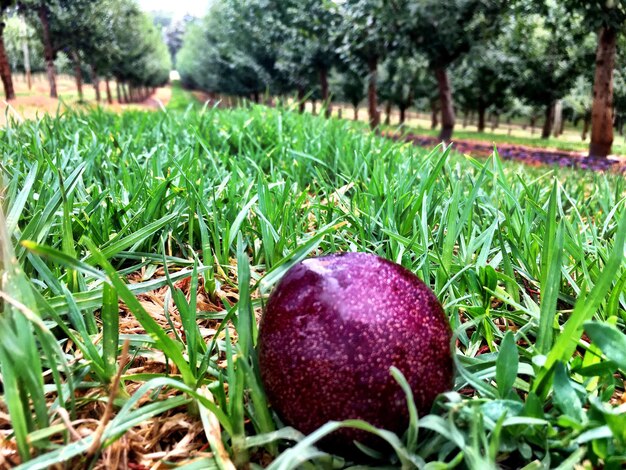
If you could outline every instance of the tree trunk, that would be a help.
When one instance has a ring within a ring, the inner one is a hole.
[[[553,133],[553,137],[558,137],[562,131],[563,118],[562,107],[562,100],[557,100],[554,105]]]
[[[31,90],[32,86],[32,80],[30,60],[30,53],[27,39],[26,38],[26,23],[23,16],[20,21],[20,33],[22,37],[22,46],[24,63],[24,67],[26,79],[28,85],[28,89]]]
[[[254,91],[253,94],[253,99],[256,104],[260,103],[260,95],[258,91]]]
[[[399,124],[404,124],[406,116],[406,107],[404,106],[400,106],[399,110],[400,112],[399,120]]]
[[[317,103],[315,99],[313,99],[312,102],[312,114],[315,115],[317,114]]]
[[[122,82],[121,87],[124,99],[124,103],[129,103],[129,98],[128,85],[127,85],[123,83]]]
[[[463,116],[462,127],[465,129],[467,127],[469,120],[469,112],[466,108],[466,110],[464,110]]]
[[[123,95],[121,90],[121,86],[119,80],[116,80],[116,86],[117,100],[119,104],[122,104],[123,100]]]
[[[389,100],[386,102],[385,113],[386,111],[385,125],[390,125],[391,113],[391,103]]]
[[[585,114],[583,124],[583,128],[581,138],[584,142],[586,140],[589,129],[589,128],[591,121],[591,113],[592,112],[588,111]]]
[[[329,90],[328,77],[328,70],[325,68],[319,68],[319,76],[323,105],[325,108],[325,117],[328,118],[331,116],[332,106],[331,106]]]
[[[455,123],[455,118],[452,93],[446,68],[438,67],[434,70],[438,85],[441,108],[441,114],[442,126],[439,139],[445,142],[449,142],[452,135]]]
[[[617,31],[610,27],[602,27],[598,34],[598,43],[596,57],[596,65],[593,92],[593,99],[591,125],[591,139],[589,151],[589,157],[605,158],[610,154],[613,141],[613,71],[615,62]]]
[[[44,53],[44,57],[46,64],[47,74],[50,90],[50,97],[54,98],[58,98],[56,83],[56,76],[54,62],[54,49],[53,49],[50,35],[49,24],[47,14],[47,9],[44,5],[38,8],[38,15],[42,26]]]
[[[100,80],[98,76],[94,66],[90,64],[90,68],[92,80],[95,92],[96,97],[96,101],[99,102],[101,101],[100,84]]]
[[[484,102],[482,98],[479,98],[478,105],[478,120],[477,131],[480,132],[484,132],[485,130],[485,121],[486,107]]]
[[[338,119],[342,119],[343,115],[343,109],[340,107],[339,106],[337,113],[337,115]]]
[[[107,102],[111,105],[113,101],[110,86],[108,77],[105,81],[105,87],[107,98]]]
[[[6,99],[9,100],[15,99],[15,93],[12,79],[11,70],[5,48],[4,44],[3,35],[5,24],[3,21],[0,21],[0,77],[2,81],[4,88]]]
[[[435,102],[431,101],[431,129],[436,129],[438,125],[438,113],[439,111],[437,107]]]
[[[358,121],[359,117],[359,110],[358,105],[354,105],[354,121]]]
[[[305,93],[303,88],[298,88],[297,93],[297,99],[299,104],[298,109],[299,107],[299,112],[302,113],[305,111]]]
[[[368,62],[369,75],[368,82],[368,103],[369,123],[371,128],[374,129],[378,127],[380,123],[380,116],[377,107],[377,71],[378,57],[373,57]]]
[[[499,114],[496,112],[495,111],[492,115],[491,130],[494,131],[498,128],[499,124]]]
[[[554,107],[554,103],[551,103],[546,106],[545,114],[545,118],[541,138],[544,139],[548,139],[550,136],[552,128],[552,124]]]
[[[79,101],[82,103],[83,99],[82,78],[81,63],[79,54],[75,51],[71,51],[72,60],[74,65],[74,69],[76,85],[79,98]]]
[[[536,119],[536,115],[535,117],[534,115],[530,117],[529,124],[531,128],[531,135],[534,135],[535,129]]]

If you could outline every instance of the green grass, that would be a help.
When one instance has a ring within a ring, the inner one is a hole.
[[[403,264],[429,284],[441,300],[455,333],[456,384],[405,436],[389,437],[395,451],[367,465],[412,468],[571,468],[578,463],[616,469],[626,463],[626,409],[624,404],[626,292],[626,183],[620,175],[528,168],[491,158],[482,162],[437,148],[431,152],[369,135],[350,123],[260,107],[230,110],[188,109],[176,88],[168,112],[111,114],[100,111],[44,119],[0,130],[1,166],[6,233],[1,233],[3,274],[0,319],[1,410],[10,413],[12,423],[0,426],[11,463],[34,470],[66,461],[70,468],[86,468],[126,447],[131,461],[144,456],[130,444],[142,432],[182,420],[203,427],[194,442],[207,443],[204,453],[188,442],[193,452],[165,459],[195,469],[270,464],[270,468],[341,468],[351,462],[314,451],[317,440],[341,425],[376,431],[363,422],[330,423],[308,437],[281,426],[266,403],[253,352],[257,333],[255,312],[285,270],[306,256],[346,250],[371,252]],[[109,397],[114,397],[113,418],[101,423],[101,438],[96,440],[95,424],[83,418],[100,419]],[[119,351],[128,340],[130,361],[115,388]],[[162,433],[163,445],[167,450],[181,438]],[[66,424],[69,418],[83,434],[70,433]]]
[[[172,94],[169,102],[167,108],[172,111],[185,111],[189,106],[193,109],[198,110],[201,106],[190,91],[183,88],[179,81],[174,81],[171,85]]]

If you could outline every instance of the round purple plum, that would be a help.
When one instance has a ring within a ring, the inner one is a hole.
[[[260,326],[258,346],[260,372],[270,403],[285,423],[307,434],[331,420],[359,419],[401,435],[408,425],[408,413],[405,394],[390,373],[390,367],[395,366],[404,374],[412,390],[419,414],[429,411],[437,395],[451,388],[453,379],[453,362],[450,348],[451,331],[442,307],[430,289],[414,274],[397,264],[374,255],[362,253],[343,253],[304,260],[290,269],[274,289],[267,303]],[[333,448],[350,447],[353,439],[378,448],[377,440],[363,432],[352,429],[341,429],[327,440],[326,444]]]

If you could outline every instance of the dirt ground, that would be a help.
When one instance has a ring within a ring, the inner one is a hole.
[[[0,126],[4,126],[11,119],[20,120],[34,119],[45,114],[51,114],[73,108],[90,108],[98,105],[95,99],[95,91],[93,86],[89,84],[83,84],[84,100],[83,104],[78,102],[78,95],[73,77],[61,75],[57,77],[58,99],[50,98],[48,84],[44,75],[34,75],[30,90],[24,76],[14,76],[14,85],[17,97],[9,102],[4,99],[0,99]],[[120,104],[115,100],[115,86],[111,83],[114,100],[113,104],[109,104],[103,101],[98,104],[104,108],[116,112],[132,109],[157,109],[168,104],[171,95],[171,89],[167,87],[158,88],[153,95],[142,103]],[[105,97],[105,89],[103,81],[100,86],[102,96]]]
[[[612,156],[600,159],[590,158],[583,152],[576,152],[501,143],[496,143],[496,147],[501,158],[508,160],[516,160],[532,166],[547,165],[585,169],[599,171],[614,171],[626,173],[626,157],[620,156]],[[453,138],[452,143],[456,151],[478,157],[485,157],[491,155],[494,150],[494,144],[482,141],[457,139]],[[398,140],[403,139],[416,145],[424,147],[431,148],[440,143],[436,137],[412,134],[402,135],[390,133],[382,133],[387,137]]]

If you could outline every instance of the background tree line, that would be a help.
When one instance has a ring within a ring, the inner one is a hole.
[[[137,101],[145,98],[151,89],[168,81],[171,64],[169,52],[151,18],[140,10],[133,0],[0,0],[0,74],[7,100],[15,98],[12,76],[12,71],[21,71],[28,75],[35,71],[46,71],[51,97],[57,98],[56,76],[58,67],[70,68],[75,78],[80,100],[83,93],[82,88],[85,75],[95,88],[97,101],[104,97],[99,86],[104,83],[104,93],[108,102],[112,102],[113,98],[110,82],[114,79],[119,102]]]
[[[381,122],[381,107],[388,112],[392,106],[399,109],[402,123],[410,106],[431,110],[435,126],[441,117],[441,140],[449,141],[457,122],[457,114],[476,117],[479,130],[485,130],[487,114],[495,125],[499,119],[525,116],[533,128],[538,119],[543,123],[542,138],[561,132],[564,118],[584,123],[584,135],[591,125],[590,156],[605,157],[610,153],[614,126],[621,130],[621,115],[625,114],[624,62],[619,60],[626,13],[626,0],[518,0],[514,1],[498,0],[346,0],[342,2],[323,0],[224,0],[213,5],[206,17],[190,25],[176,60],[184,85],[213,92],[246,97],[258,102],[261,95],[294,95],[304,105],[304,98],[324,101],[327,116],[334,100],[352,104],[357,114],[359,104],[366,99],[370,124],[375,129]]]

